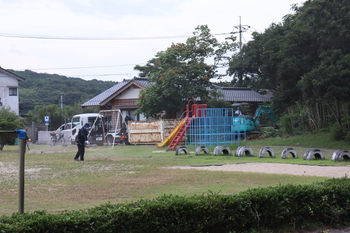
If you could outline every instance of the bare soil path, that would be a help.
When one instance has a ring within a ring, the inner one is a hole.
[[[317,176],[333,178],[350,177],[350,166],[328,166],[306,165],[291,164],[271,163],[242,163],[240,164],[211,165],[209,166],[176,166],[170,167],[176,169],[195,169],[199,170],[222,171],[229,171],[250,172],[259,173],[280,174],[284,174],[304,176]]]

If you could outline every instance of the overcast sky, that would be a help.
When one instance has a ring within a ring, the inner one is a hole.
[[[207,25],[213,34],[229,33],[238,30],[233,27],[238,26],[240,17],[242,25],[251,26],[243,35],[242,43],[249,42],[253,31],[262,32],[273,23],[282,22],[282,16],[292,13],[291,4],[301,4],[305,1],[295,0],[0,0],[0,66],[5,69],[23,70],[28,69],[38,72],[64,75],[70,77],[78,77],[88,80],[94,79],[109,81],[120,81],[137,76],[138,72],[133,69],[136,64],[144,65],[160,51],[164,51],[173,43],[185,42],[197,25]],[[217,39],[222,40],[228,35],[217,35]]]

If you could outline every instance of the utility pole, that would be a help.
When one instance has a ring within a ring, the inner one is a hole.
[[[62,111],[63,108],[63,95],[61,95],[60,98],[60,107]]]
[[[242,33],[247,31],[250,27],[251,26],[246,25],[242,25],[241,22],[241,16],[239,16],[239,24],[238,26],[234,26],[234,28],[233,32],[230,33],[232,34],[239,33],[239,57],[242,63],[243,60],[242,51]],[[239,83],[243,81],[243,72],[242,68],[240,68],[238,74]],[[234,31],[237,30],[239,31]]]
[[[233,34],[239,33],[239,47],[241,53],[242,45],[242,33],[247,31],[250,27],[251,26],[245,25],[241,25],[241,16],[239,16],[239,24],[238,26],[234,26],[234,30],[233,32],[230,33]],[[239,30],[237,31],[235,31],[235,30]]]
[[[63,95],[60,95],[60,103],[61,117],[63,121]],[[65,121],[64,123],[66,123]]]

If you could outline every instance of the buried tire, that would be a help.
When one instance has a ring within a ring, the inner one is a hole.
[[[237,157],[250,156],[254,156],[254,154],[252,148],[247,146],[244,146],[237,148],[236,155],[237,153]]]
[[[309,150],[305,151],[303,158],[304,156],[304,160],[307,160],[310,152],[311,151],[314,149],[307,149]]]
[[[284,159],[286,159],[288,154],[291,154],[293,158],[298,158],[298,155],[296,151],[292,148],[287,148],[283,150],[281,154],[281,158]]]
[[[335,151],[332,155],[332,161],[350,160],[350,152],[346,150],[339,150]]]
[[[214,155],[223,155],[221,154],[228,155],[232,155],[231,150],[229,147],[225,146],[218,146],[214,148]]]
[[[106,139],[107,143],[109,146],[113,145],[114,138],[110,135],[108,135]]]
[[[245,146],[241,146],[237,147],[237,148],[235,152],[235,157],[240,157],[239,153],[240,149],[244,147]]]
[[[206,154],[209,154],[209,151],[207,147],[203,146],[200,146],[196,148],[195,153],[196,156],[200,155],[200,152],[203,151],[205,155]]]
[[[260,149],[258,157],[261,158],[263,158],[265,153],[268,153],[270,157],[271,157],[275,158],[275,154],[273,149],[269,147],[264,147]]]
[[[310,149],[308,150],[304,153],[304,160],[323,159],[325,159],[325,157],[323,153],[320,149]]]
[[[181,146],[177,148],[176,151],[175,155],[180,155],[182,151],[183,152],[186,154],[190,154],[189,153],[188,149],[184,146]]]

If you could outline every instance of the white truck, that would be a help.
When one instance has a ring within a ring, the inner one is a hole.
[[[121,143],[128,144],[127,131],[127,122],[122,118],[120,110],[102,110],[98,113],[87,113],[74,115],[72,118],[71,140],[73,144],[75,143],[79,130],[84,124],[89,123],[90,125],[90,129],[88,138],[91,144],[103,145],[105,144],[112,145],[116,143]]]

